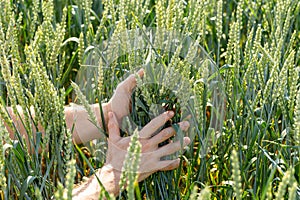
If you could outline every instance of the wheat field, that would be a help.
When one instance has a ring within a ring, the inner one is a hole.
[[[105,140],[77,145],[72,142],[72,129],[67,129],[64,114],[64,107],[72,103],[81,104],[88,110],[90,103],[106,103],[112,96],[116,87],[125,77],[141,68],[145,69],[144,84],[138,80],[138,86],[132,97],[131,119],[138,127],[145,126],[161,109],[174,110],[176,114],[170,126],[190,115],[192,125],[187,133],[192,141],[186,150],[176,154],[181,160],[179,168],[172,171],[155,173],[140,183],[129,173],[123,172],[121,185],[128,181],[127,187],[116,197],[111,197],[102,187],[99,199],[212,199],[296,200],[300,198],[300,90],[299,86],[300,44],[300,2],[291,0],[192,0],[188,1],[162,0],[101,0],[73,0],[24,1],[0,0],[0,94],[1,98],[0,109],[0,159],[0,199],[71,199],[73,187],[93,174],[105,161]],[[140,154],[138,139],[133,133],[125,166],[136,173]],[[27,143],[9,114],[8,106],[21,117],[29,141]],[[176,140],[180,140],[182,133],[178,130]],[[99,130],[105,139],[107,130]],[[13,137],[9,137],[8,128],[14,132]],[[89,111],[91,121],[96,117]],[[130,134],[125,127],[123,134]],[[22,115],[17,111],[20,107],[23,111]],[[33,108],[35,116],[30,115]],[[37,125],[42,124],[43,131]],[[132,165],[132,157],[136,158]]]

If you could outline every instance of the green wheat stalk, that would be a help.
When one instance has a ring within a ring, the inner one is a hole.
[[[120,176],[120,181],[119,186],[120,184],[120,190],[122,190],[126,187],[128,195],[128,199],[134,199],[134,192],[135,187],[138,187],[137,183],[138,177],[138,173],[140,161],[141,153],[141,145],[138,139],[139,138],[139,134],[137,130],[136,129],[131,137],[131,141],[127,150],[127,153],[123,164],[121,178]]]
[[[241,200],[242,198],[242,185],[241,174],[239,164],[239,160],[237,151],[234,148],[231,153],[232,153],[231,156],[232,174],[233,184],[233,189],[235,193],[235,196],[237,200]]]

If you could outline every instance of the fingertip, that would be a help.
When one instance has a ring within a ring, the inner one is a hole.
[[[178,167],[180,163],[180,158],[175,159],[174,161],[177,166]]]
[[[183,121],[183,125],[187,127],[191,126],[190,125],[189,121]]]
[[[170,161],[169,162],[171,163],[162,169],[160,170],[162,171],[166,171],[173,170],[179,167],[180,163],[180,159],[178,157],[177,159]]]
[[[179,125],[183,131],[187,131],[190,126],[190,123],[187,121],[183,121],[179,123]]]
[[[144,75],[144,69],[142,67],[141,70],[140,68],[138,72],[137,72],[140,77],[143,77]]]
[[[172,111],[167,111],[167,113],[168,117],[172,118],[174,116],[174,112]]]
[[[185,145],[189,145],[191,141],[189,137],[184,137],[184,143]]]
[[[131,74],[129,77],[129,81],[131,85],[131,86],[135,86],[136,84],[136,78],[134,74]]]
[[[175,159],[173,163],[171,165],[172,169],[171,167],[171,170],[178,168],[180,164],[180,159],[178,158],[176,159]]]

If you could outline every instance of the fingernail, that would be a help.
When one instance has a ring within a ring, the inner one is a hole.
[[[187,121],[183,121],[182,124],[182,128],[184,129],[189,127],[189,122]]]
[[[173,117],[174,116],[174,112],[172,111],[168,111],[168,115],[169,117]]]
[[[185,145],[188,145],[190,142],[190,138],[189,137],[185,137],[184,140]]]
[[[144,69],[143,68],[139,70],[138,73],[141,77],[144,73]]]

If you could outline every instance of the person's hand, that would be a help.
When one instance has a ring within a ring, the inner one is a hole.
[[[114,94],[110,100],[107,104],[107,111],[110,112],[110,111],[114,112],[118,121],[120,122],[122,118],[130,114],[130,105],[132,92],[134,88],[135,88],[137,83],[136,79],[135,74],[132,74],[126,79],[118,85],[114,93]],[[138,76],[141,77],[144,75],[144,70],[140,69],[137,73]]]
[[[74,142],[78,144],[81,143],[87,142],[94,139],[100,139],[103,135],[99,133],[99,129],[106,129],[108,122],[108,112],[114,112],[119,123],[123,122],[122,121],[123,117],[128,116],[130,113],[131,97],[133,89],[135,88],[137,84],[136,75],[132,74],[119,84],[116,89],[112,97],[108,103],[103,103],[102,106],[104,121],[104,125],[102,119],[100,108],[98,103],[91,105],[92,109],[95,114],[97,122],[97,126],[94,125],[89,118],[88,114],[85,109],[78,107],[79,108],[71,106],[72,107],[65,109],[66,120],[67,126],[71,129],[73,128],[73,124],[75,124],[75,128],[73,132],[73,136]],[[137,74],[141,78],[144,74],[144,70],[140,69]]]
[[[101,114],[100,109],[98,103],[94,104],[91,106],[94,111],[98,123],[98,127],[90,122],[88,114],[85,109],[79,107],[75,107],[71,106],[71,107],[65,109],[66,120],[67,126],[71,129],[73,128],[73,124],[75,124],[75,128],[73,132],[73,136],[74,142],[78,144],[86,142],[94,139],[98,139],[102,136],[99,132],[99,128],[102,129],[104,128],[103,125],[107,126],[108,122],[108,112],[114,112],[117,118],[118,122],[122,122],[122,118],[130,114],[130,108],[132,91],[136,86],[137,82],[135,74],[132,74],[126,79],[118,85],[112,97],[108,103],[103,103],[102,107],[105,124],[102,124]],[[138,76],[141,77],[144,75],[144,70],[140,69],[137,73]]]
[[[175,153],[190,143],[190,139],[184,136],[183,147],[179,141],[159,147],[158,144],[168,139],[176,133],[172,127],[166,128],[162,130],[157,134],[153,136],[153,134],[169,120],[173,117],[174,113],[171,111],[167,111],[150,121],[139,133],[139,141],[142,146],[142,150],[140,163],[138,173],[138,181],[142,181],[153,173],[159,171],[173,170],[178,167],[180,163],[180,159],[170,160],[161,160],[162,157]],[[123,164],[131,138],[131,137],[120,137],[120,131],[116,115],[112,112],[109,112],[108,127],[109,134],[107,155],[105,164],[100,171],[100,179],[106,190],[111,194],[118,195],[119,191],[119,182]],[[189,123],[185,121],[179,123],[180,128],[185,132],[189,127]]]

